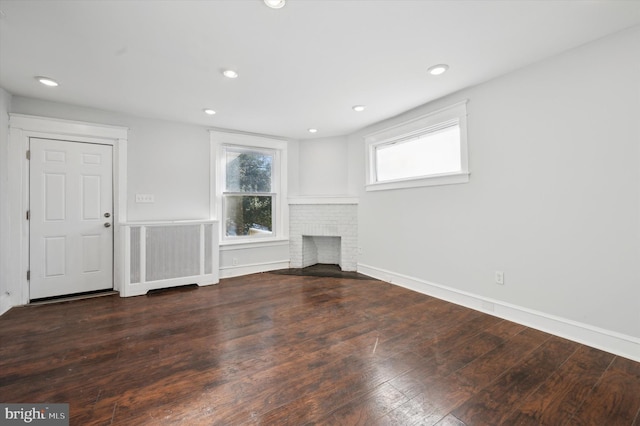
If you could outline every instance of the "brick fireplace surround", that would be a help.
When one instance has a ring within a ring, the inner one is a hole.
[[[290,221],[290,262],[292,268],[301,268],[318,263],[338,263],[343,271],[357,271],[357,199],[350,197],[298,197],[289,199],[290,209],[289,215]]]

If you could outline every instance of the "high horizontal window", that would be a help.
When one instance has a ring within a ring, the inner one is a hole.
[[[368,151],[367,158],[367,190],[377,190],[468,182],[466,131],[466,102],[454,105],[419,118],[381,131],[366,137]]]
[[[379,145],[375,146],[376,164],[376,181],[383,182],[401,179],[416,178],[447,173],[461,172],[460,147],[460,128],[457,122],[446,124],[443,129],[435,130],[422,135],[404,140]]]

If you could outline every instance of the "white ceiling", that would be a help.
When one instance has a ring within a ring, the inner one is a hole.
[[[267,9],[262,0],[171,1],[105,0],[0,0],[0,86],[13,94],[111,110],[142,116],[300,139],[343,135],[466,87],[471,86],[628,27],[640,24],[640,1],[546,1],[290,0],[282,10]],[[437,78],[426,73],[428,66],[445,62],[452,68]],[[35,81],[36,74],[52,77],[61,83],[58,88],[46,88]],[[240,76],[234,81],[221,76],[222,68],[236,69]],[[367,105],[365,112],[357,113],[350,108],[358,103]],[[202,113],[205,106],[218,112],[212,117]],[[320,129],[314,136],[306,132],[311,126]]]

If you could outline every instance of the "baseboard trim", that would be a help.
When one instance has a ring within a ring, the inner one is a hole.
[[[449,287],[372,266],[358,263],[358,272],[414,291],[444,300],[511,321],[617,355],[640,362],[640,339],[631,336],[608,330],[538,311],[466,292]]]
[[[8,311],[12,306],[8,298],[0,298],[0,315],[2,315]]]
[[[276,261],[258,263],[243,265],[220,267],[220,278],[229,278],[257,273],[266,272],[281,269],[285,269],[289,268],[290,264],[289,260],[282,260]]]

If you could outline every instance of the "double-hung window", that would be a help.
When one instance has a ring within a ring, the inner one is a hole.
[[[369,135],[365,139],[367,147],[367,190],[378,190],[468,182],[468,169],[466,131],[466,101]]]
[[[284,200],[286,196],[286,164],[286,142],[246,135],[212,132],[212,140],[216,155],[215,167],[217,168],[216,181],[217,195],[216,199],[218,216],[221,223],[221,231],[222,241],[233,242],[247,242],[286,237],[285,209]]]
[[[264,236],[272,236],[274,231],[275,204],[273,199],[277,196],[274,191],[273,172],[274,161],[276,160],[276,152],[272,150],[249,148],[234,146],[223,146],[224,155],[223,166],[225,170],[225,186],[222,194],[223,216],[224,220],[223,224],[225,237]]]

